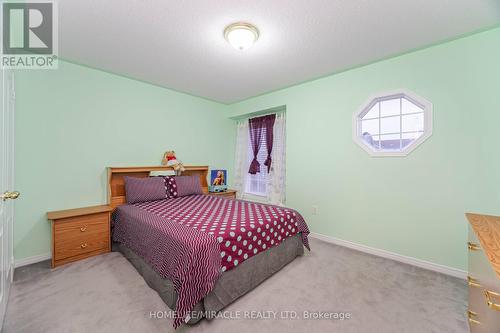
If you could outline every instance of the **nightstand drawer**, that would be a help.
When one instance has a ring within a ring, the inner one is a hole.
[[[93,233],[83,235],[83,234],[78,237],[70,238],[62,240],[56,243],[54,250],[55,262],[66,258],[77,256],[88,253],[100,250],[107,250],[109,246],[109,233]]]
[[[48,219],[52,221],[52,267],[56,267],[71,262],[111,251],[110,234],[110,215],[112,210],[111,206],[104,205],[49,212],[47,214]]]
[[[109,226],[108,223],[108,213],[104,213],[102,214],[96,214],[85,216],[74,217],[62,219],[54,226],[54,235],[56,243],[62,240],[67,241],[73,239],[80,239],[80,238],[90,234],[101,233],[108,233]]]
[[[223,192],[225,193],[221,193],[220,196],[234,198],[236,197],[236,193],[234,192]]]
[[[209,192],[208,194],[210,195],[224,197],[229,198],[236,199],[236,194],[237,192],[238,191],[229,189],[230,190],[228,190],[224,192]]]

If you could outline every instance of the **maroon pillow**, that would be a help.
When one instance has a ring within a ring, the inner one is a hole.
[[[199,176],[176,176],[175,179],[177,187],[177,194],[179,197],[184,196],[196,194],[203,194],[202,188],[201,187],[200,180]]]
[[[162,177],[152,177],[140,178],[124,176],[125,185],[126,199],[127,203],[132,204],[132,203],[150,201],[156,200],[165,199],[165,183]]]

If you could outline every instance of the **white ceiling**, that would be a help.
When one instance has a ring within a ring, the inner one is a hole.
[[[421,47],[495,25],[500,24],[500,0],[255,0],[251,1],[231,0],[63,0],[58,2],[59,12],[60,56],[64,59],[135,78],[169,88],[226,103],[233,102]],[[261,33],[259,41],[248,51],[237,51],[227,44],[223,36],[223,27],[236,21],[247,21],[256,25]]]

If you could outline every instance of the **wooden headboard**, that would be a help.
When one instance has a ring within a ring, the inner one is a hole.
[[[126,203],[125,196],[124,176],[136,177],[141,178],[149,176],[150,171],[164,171],[173,170],[173,167],[161,166],[151,166],[149,167],[108,167],[108,198],[107,203],[114,208],[122,204]],[[200,177],[200,183],[204,193],[208,193],[208,185],[207,180],[208,170],[208,166],[184,166],[185,170],[181,175],[192,176],[196,175]]]

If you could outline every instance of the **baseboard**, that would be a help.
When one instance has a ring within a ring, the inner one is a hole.
[[[317,233],[311,232],[309,236],[326,242],[356,250],[362,252],[385,258],[404,263],[425,269],[433,271],[463,279],[467,278],[467,272],[462,270],[447,266],[434,263],[384,250],[371,247],[364,245]],[[14,266],[16,268],[51,259],[51,253],[44,254],[16,260]]]
[[[352,242],[321,234],[312,232],[311,231],[310,236],[320,240],[337,245],[349,248],[362,252],[385,258],[404,263],[425,269],[437,272],[462,279],[466,279],[467,275],[467,272],[462,270],[451,267],[430,262],[412,257],[402,255],[388,251],[370,247],[368,246]]]
[[[24,266],[36,263],[50,259],[51,259],[51,255],[52,254],[48,253],[46,254],[45,254],[29,257],[21,259],[15,260],[14,266],[15,268]]]

